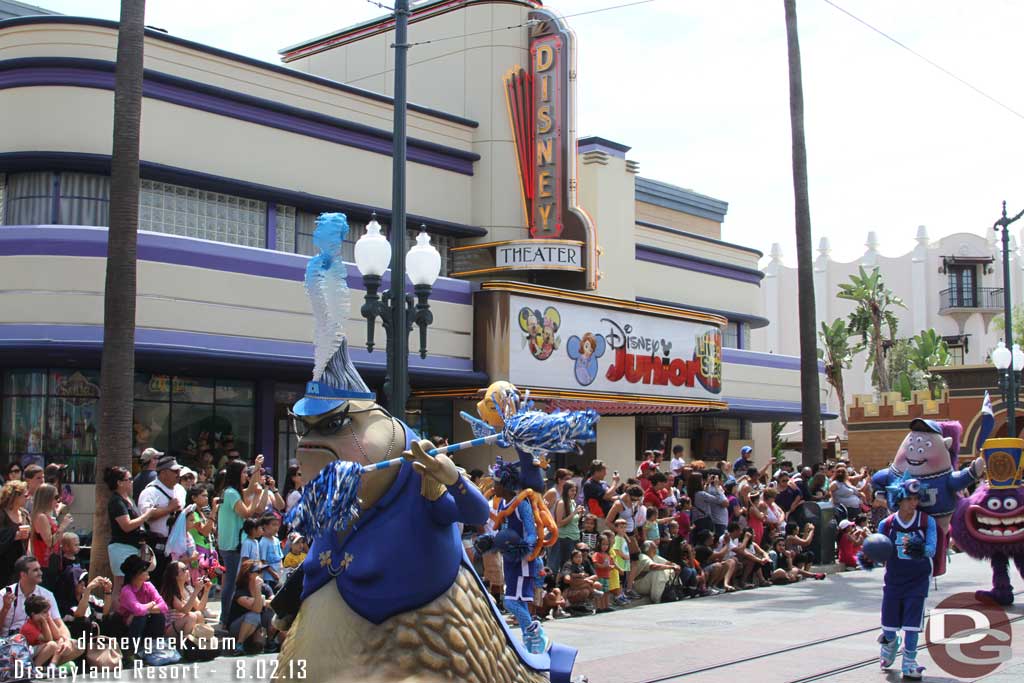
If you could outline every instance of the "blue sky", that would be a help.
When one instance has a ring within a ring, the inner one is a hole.
[[[655,0],[647,4],[568,19],[579,37],[579,126],[581,134],[596,134],[634,147],[629,156],[639,162],[642,175],[679,185],[730,202],[722,238],[768,251],[773,241],[782,244],[785,262],[795,263],[785,27],[782,0]],[[861,255],[868,229],[879,233],[882,254],[896,255],[912,248],[917,226],[924,223],[933,239],[956,232],[985,234],[999,214],[1001,200],[1007,199],[1012,212],[1024,208],[1024,120],[999,107],[819,0],[798,0],[805,94],[812,219],[815,242],[827,235],[836,258],[851,261]],[[1019,112],[1024,112],[1019,32],[1024,25],[1024,3],[1002,0],[966,3],[949,0],[833,0],[840,5],[942,65]],[[147,23],[189,39],[274,62],[279,48],[378,15],[383,11],[363,0],[220,1],[148,0]],[[33,0],[38,4],[66,14],[117,18],[118,0]],[[546,5],[568,14],[621,4],[627,0],[549,0]]]

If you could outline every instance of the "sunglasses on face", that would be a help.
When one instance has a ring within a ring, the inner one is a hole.
[[[308,421],[303,417],[292,414],[294,431],[300,437],[304,437],[314,432],[322,436],[333,436],[350,423],[349,411],[347,405],[341,412],[330,414],[319,419]]]

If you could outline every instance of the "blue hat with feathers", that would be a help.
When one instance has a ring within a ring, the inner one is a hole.
[[[318,216],[313,237],[318,253],[308,261],[304,284],[311,303],[314,319],[314,364],[313,381],[307,383],[304,395],[292,408],[294,415],[311,416],[321,415],[337,408],[352,399],[375,400],[375,396],[362,379],[349,357],[347,339],[343,328],[350,312],[350,296],[347,284],[347,266],[339,257],[342,243],[348,231],[347,217],[341,213],[326,213]]]
[[[886,487],[887,500],[890,508],[896,509],[901,501],[912,495],[920,495],[921,484],[918,479],[909,477],[905,472],[901,478]]]

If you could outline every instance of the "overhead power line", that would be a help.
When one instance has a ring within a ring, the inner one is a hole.
[[[529,20],[518,24],[449,36],[410,43],[410,47],[435,43],[500,31],[517,29],[533,25],[537,20]],[[636,1],[564,15],[563,18],[569,18],[595,14],[654,2],[656,0],[636,0]],[[378,4],[370,0],[366,0],[372,4]]]
[[[830,0],[822,0],[827,4],[874,32],[882,36],[961,84],[967,87],[1019,118],[1024,119],[1024,115],[1008,105],[946,68],[873,25]]]

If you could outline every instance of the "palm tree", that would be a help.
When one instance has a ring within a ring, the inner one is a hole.
[[[821,422],[817,349],[815,329],[816,319],[813,280],[811,222],[810,218],[801,66],[795,0],[784,0],[788,48],[791,132],[792,136],[792,162],[795,203],[795,219],[798,277],[798,295],[801,384],[802,440],[803,446],[802,461],[805,466],[822,461]]]
[[[946,341],[934,329],[930,328],[921,332],[909,340],[908,353],[909,364],[917,371],[927,384],[932,399],[937,399],[944,385],[944,381],[941,376],[930,371],[931,367],[944,367],[952,364],[952,358]]]
[[[96,573],[110,574],[107,550],[110,534],[107,506],[110,492],[100,475],[108,467],[118,465],[131,469],[134,368],[137,235],[140,179],[139,172],[139,155],[142,102],[145,0],[122,0],[116,60],[111,175],[110,209],[104,301],[104,340],[101,364],[101,410],[91,565]]]
[[[852,365],[853,358],[860,350],[861,346],[849,344],[850,332],[843,319],[837,318],[830,324],[821,322],[821,330],[818,335],[822,345],[818,350],[818,357],[825,361],[825,373],[826,379],[836,392],[839,401],[840,411],[840,417],[844,430],[847,429],[847,417],[845,409],[845,400],[843,374],[843,369],[849,369]]]
[[[885,365],[883,326],[889,329],[887,341],[894,343],[898,326],[898,321],[892,309],[896,307],[906,308],[901,299],[887,288],[877,266],[868,274],[863,267],[859,267],[859,275],[850,275],[850,283],[839,284],[839,298],[855,301],[857,305],[848,318],[848,326],[852,334],[860,335],[868,351],[867,365],[873,367],[872,373],[876,388],[881,393],[890,391],[891,385]]]

